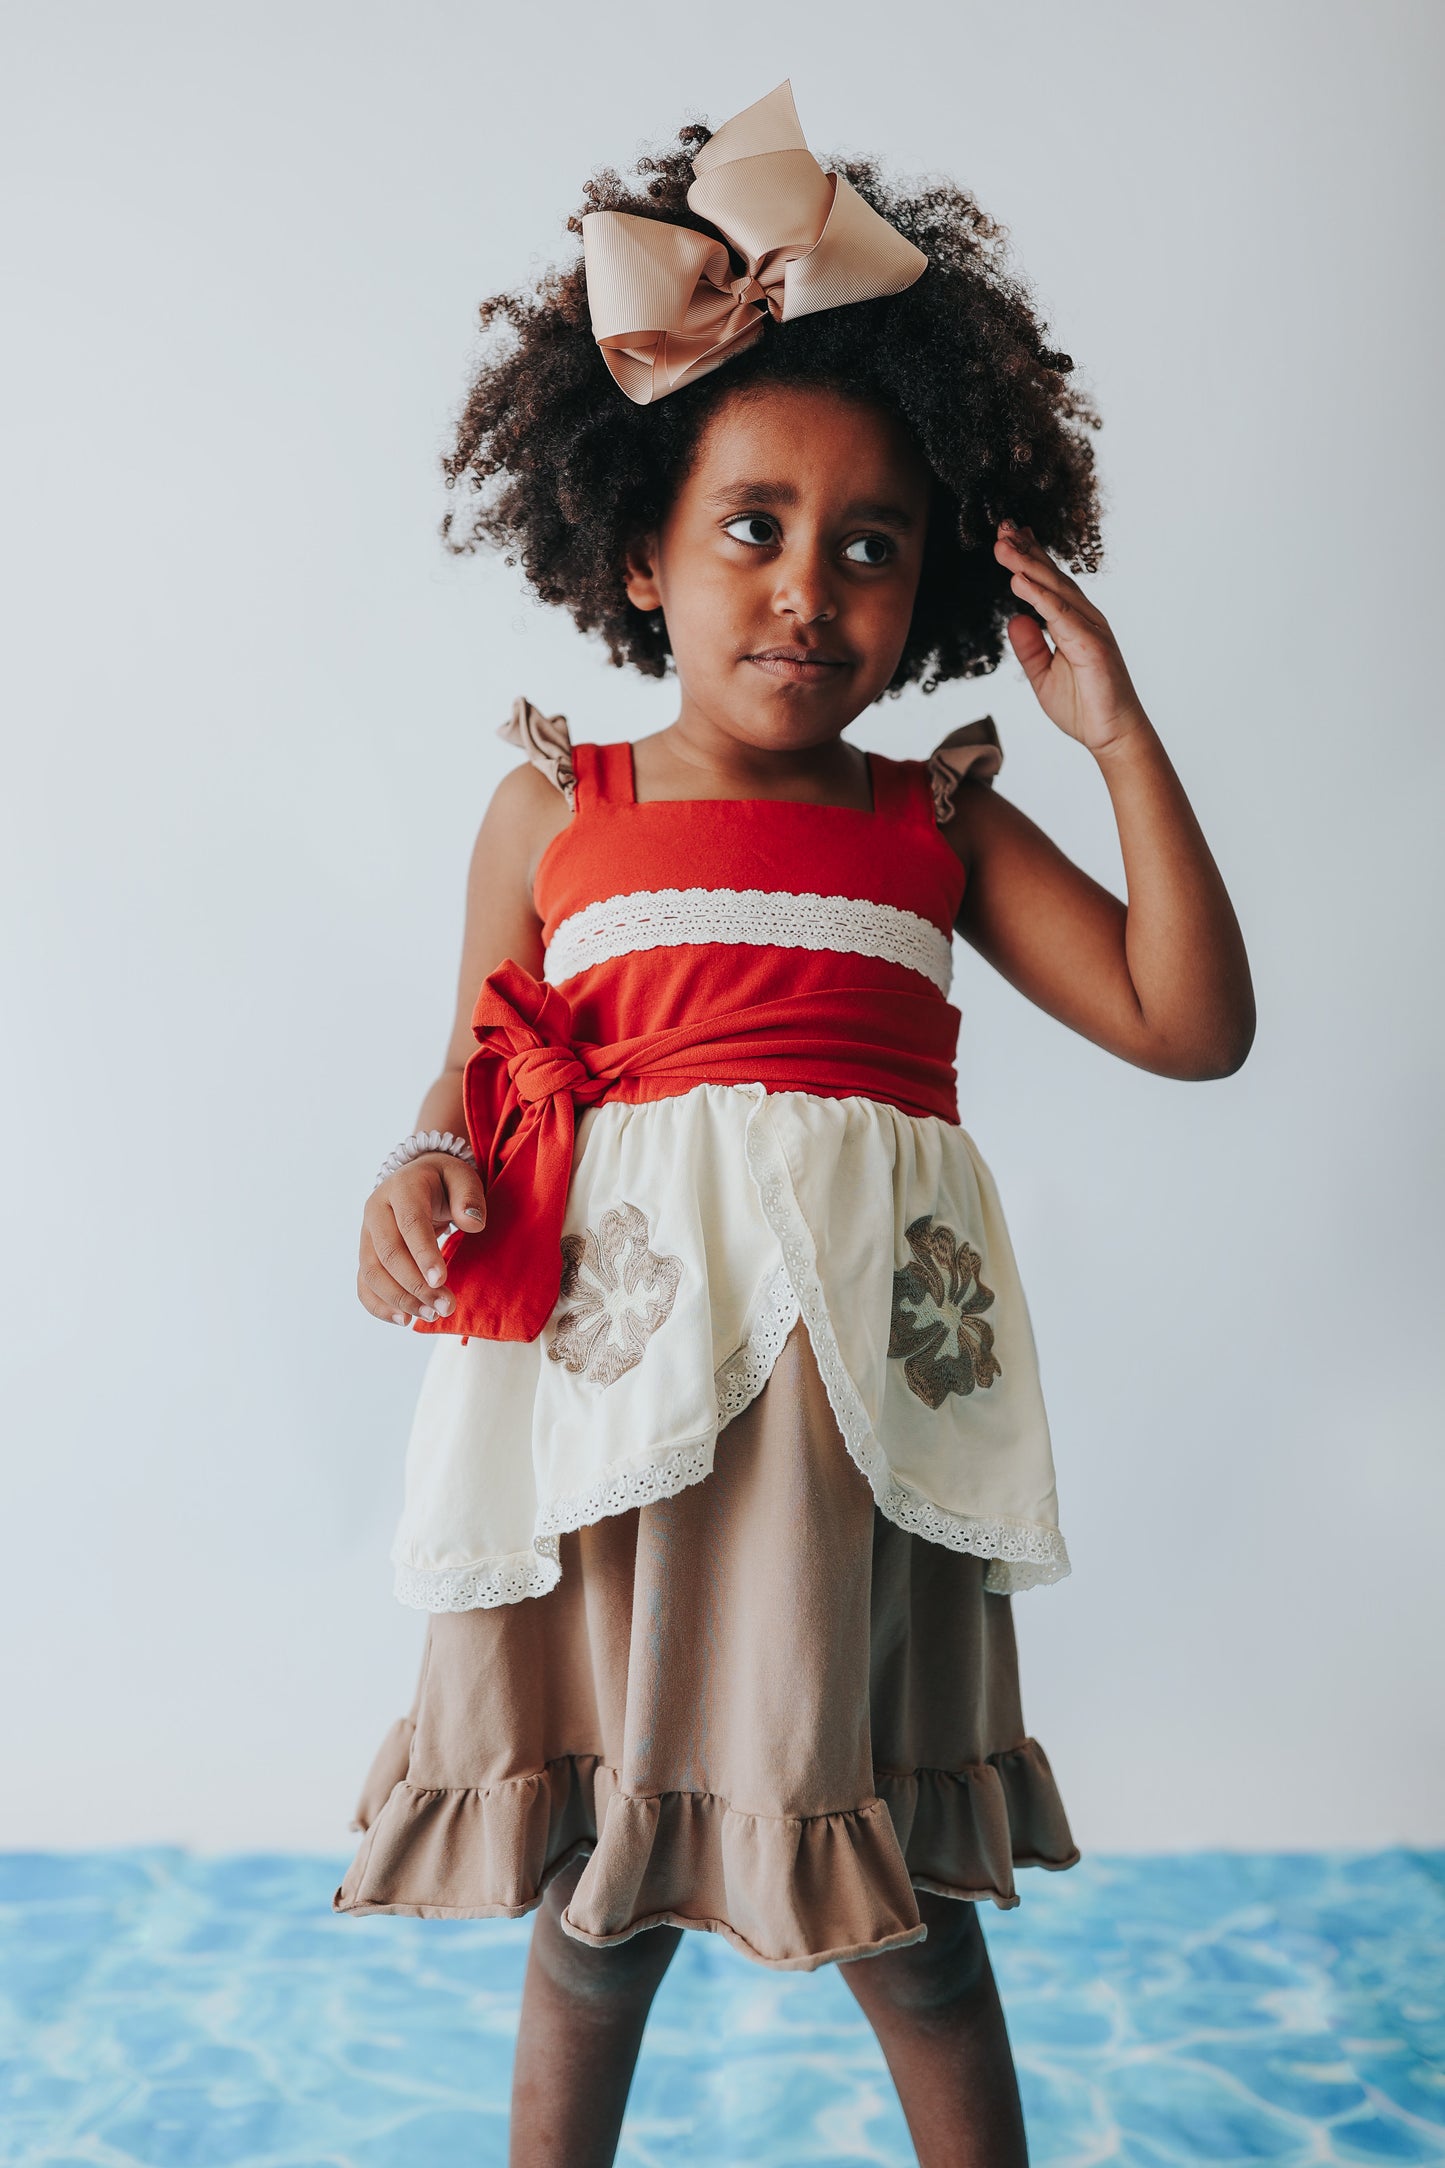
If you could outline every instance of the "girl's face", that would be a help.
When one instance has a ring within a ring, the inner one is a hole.
[[[832,390],[760,384],[724,398],[709,419],[689,469],[657,533],[643,538],[627,556],[627,593],[636,608],[663,612],[683,696],[680,722],[703,723],[759,749],[798,751],[831,741],[888,686],[906,642],[922,564],[929,499],[929,469],[903,425],[883,411]]]

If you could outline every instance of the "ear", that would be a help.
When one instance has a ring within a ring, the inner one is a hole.
[[[640,611],[651,613],[661,608],[662,604],[656,573],[656,535],[649,534],[637,538],[627,547],[624,559],[624,580],[628,600]]]

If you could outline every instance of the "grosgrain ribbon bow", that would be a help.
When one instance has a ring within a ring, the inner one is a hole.
[[[586,213],[581,222],[592,328],[610,372],[631,401],[647,405],[713,369],[759,337],[769,314],[778,322],[903,291],[921,276],[929,259],[866,203],[841,174],[828,174],[808,150],[787,81],[721,126],[692,161],[696,178],[687,191],[688,206],[724,234],[745,267],[736,274],[728,247],[696,229],[619,212]]]

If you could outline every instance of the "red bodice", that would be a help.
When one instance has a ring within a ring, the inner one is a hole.
[[[465,1090],[468,1132],[488,1189],[488,1224],[480,1234],[456,1232],[445,1245],[456,1312],[424,1329],[503,1339],[534,1339],[555,1302],[560,1278],[560,1238],[578,1105],[652,1100],[713,1083],[880,1099],[911,1115],[957,1121],[954,1060],[960,1014],[948,999],[952,930],[964,889],[964,868],[939,834],[926,764],[869,754],[872,811],[763,800],[636,802],[630,744],[573,746],[574,818],[545,850],[534,886],[547,946],[544,984],[510,962],[489,977],[478,996]]]
[[[565,990],[580,1039],[609,1042],[682,1024],[723,1003],[731,1008],[837,986],[916,996],[929,991],[918,971],[887,956],[803,945],[781,947],[768,938],[791,896],[826,906],[847,898],[917,916],[949,943],[966,882],[961,862],[939,834],[926,763],[867,753],[873,788],[873,811],[770,800],[637,802],[630,743],[574,745],[575,817],[544,852],[533,890],[548,946],[580,913],[606,899],[702,888],[718,892],[715,920],[727,917],[727,898],[749,892],[778,900],[749,907],[763,938],[741,942],[730,927],[725,939],[669,940],[663,947],[630,948],[565,977]],[[839,913],[815,908],[799,913],[797,934],[823,933]],[[955,1012],[937,1019],[951,1061],[960,1020]],[[627,1098],[654,1096],[652,1088],[633,1081],[614,1095]]]

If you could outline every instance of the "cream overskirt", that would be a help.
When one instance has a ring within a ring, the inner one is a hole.
[[[1069,1572],[1031,1321],[994,1179],[964,1128],[866,1099],[707,1084],[666,1100],[592,1107],[581,1114],[565,1223],[563,1295],[540,1338],[525,1344],[437,1336],[419,1397],[406,1457],[404,1506],[392,1553],[399,1599],[438,1614],[508,1604],[552,1591],[565,1571],[562,1537],[605,1518],[673,1496],[710,1476],[719,1430],[759,1394],[794,1324],[802,1318],[842,1441],[887,1522],[987,1563],[986,1589],[1008,1594]]]

